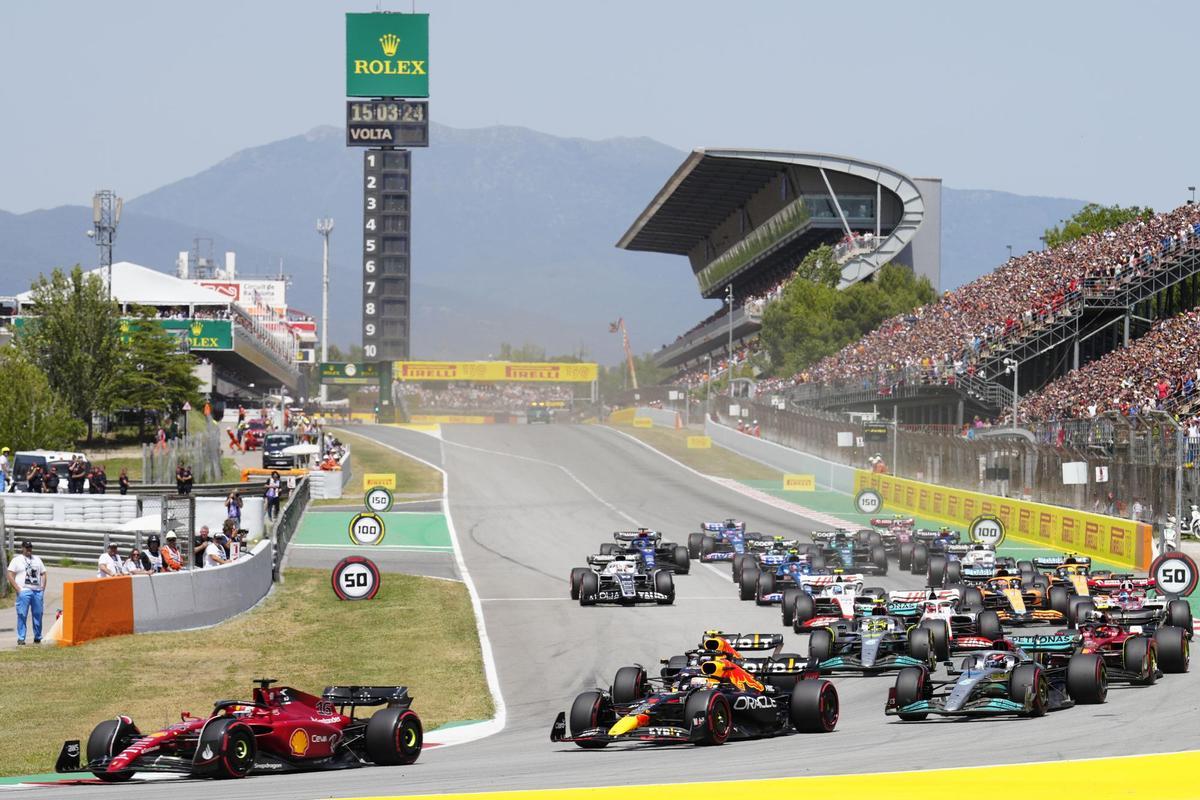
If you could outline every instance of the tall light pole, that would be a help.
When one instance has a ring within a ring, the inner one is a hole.
[[[712,360],[711,354],[706,356],[707,361],[706,380],[705,405],[706,425],[708,417],[711,415],[710,398],[710,392],[712,376],[711,362]]]
[[[1196,186],[1189,186],[1188,189],[1191,194],[1191,198],[1188,204],[1195,204],[1195,194]]]
[[[334,226],[333,218],[321,218],[317,220],[316,229],[323,239],[322,286],[321,354],[321,362],[326,362],[328,358],[328,328],[329,324],[328,313],[329,285],[329,238]],[[320,401],[323,405],[327,400],[327,385],[321,384],[319,393]]]
[[[96,192],[93,197],[93,229],[88,231],[87,235],[95,239],[95,243],[100,249],[100,267],[104,273],[109,298],[112,299],[112,248],[124,201],[111,190],[103,189]]]
[[[1012,256],[1012,246],[1013,245],[1010,244],[1006,245],[1008,253],[1008,260],[1010,260],[1011,262]]]
[[[733,324],[733,309],[734,297],[732,284],[728,284],[726,291],[726,301],[729,307],[728,310],[729,320],[727,350],[728,375],[730,394],[732,396],[733,365],[732,356]]]
[[[1018,426],[1017,418],[1018,408],[1018,374],[1019,362],[1012,358],[1005,358],[1003,362],[1006,372],[1011,372],[1013,376],[1013,397],[1012,426],[1015,430]]]

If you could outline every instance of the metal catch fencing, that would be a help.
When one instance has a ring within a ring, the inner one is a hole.
[[[310,500],[310,481],[306,478],[300,478],[295,488],[290,490],[270,535],[274,545],[274,561],[272,571],[272,580],[279,582],[281,575],[281,566],[288,546],[297,529]]]
[[[196,484],[216,482],[222,475],[221,456],[221,429],[217,424],[209,423],[200,431],[162,443],[146,444],[142,446],[142,481],[148,484],[174,484],[177,466],[184,463],[190,467]]]

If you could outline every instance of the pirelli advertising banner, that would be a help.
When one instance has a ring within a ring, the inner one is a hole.
[[[598,365],[593,363],[507,362],[491,361],[481,362],[399,361],[393,363],[393,378],[402,381],[463,381],[486,382],[542,382],[551,383],[574,382],[592,382],[598,378]]]
[[[376,13],[346,14],[346,95],[352,97],[379,97],[424,98],[429,96],[429,67],[428,14]]]
[[[862,470],[855,470],[855,492],[868,488],[877,490],[887,509],[917,514],[966,528],[980,515],[993,515],[1003,523],[1006,537],[1063,551],[1084,554],[1100,560],[1132,568],[1147,569],[1153,557],[1151,542],[1152,527],[1147,524],[1055,506],[1000,497],[977,492],[949,488]]]

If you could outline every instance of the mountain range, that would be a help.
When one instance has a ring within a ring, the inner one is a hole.
[[[413,152],[413,355],[418,358],[487,357],[503,343],[540,345],[551,353],[582,353],[608,363],[617,360],[620,344],[606,324],[623,315],[637,351],[655,350],[716,308],[716,301],[701,299],[685,258],[616,250],[614,243],[684,158],[683,152],[646,138],[594,140],[557,137],[517,127],[461,129],[432,124],[429,149]],[[239,275],[289,275],[289,304],[319,315],[321,241],[314,228],[317,217],[335,218],[331,244],[331,341],[345,345],[357,340],[361,260],[362,152],[346,147],[342,129],[323,126],[298,136],[243,150],[199,173],[126,202],[113,257],[172,272],[177,252],[189,249],[194,238],[211,239],[215,254],[236,250]],[[1040,232],[1078,210],[1083,201],[947,188],[943,190],[943,290],[970,280],[1002,263],[1010,243],[1017,254],[1037,247]],[[0,295],[24,291],[36,275],[57,266],[97,262],[96,248],[84,234],[92,218],[89,206],[65,206],[18,215],[0,211]]]

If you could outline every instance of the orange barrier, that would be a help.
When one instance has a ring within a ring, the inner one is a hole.
[[[309,474],[309,470],[303,469],[286,469],[282,470],[274,469],[252,468],[242,469],[240,482],[248,482],[251,476],[260,476],[269,477],[272,473],[277,472],[281,477],[294,476],[305,476]]]
[[[133,634],[134,628],[132,580],[128,575],[109,578],[99,578],[68,582],[64,584],[61,645],[75,645],[95,639],[110,636]]]

